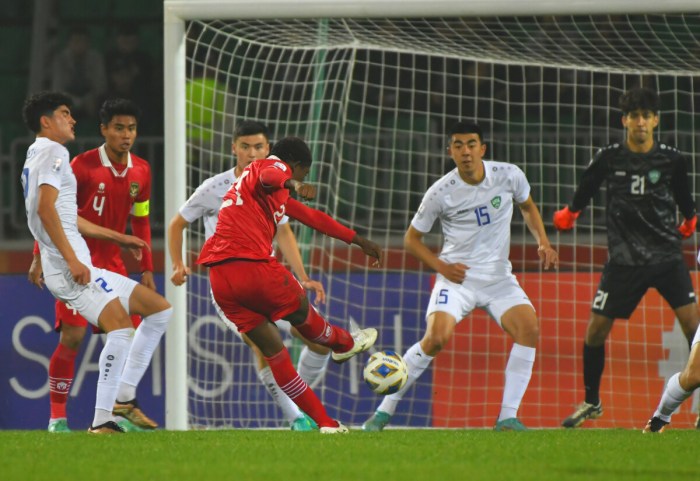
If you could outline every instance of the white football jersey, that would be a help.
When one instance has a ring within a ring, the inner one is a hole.
[[[518,204],[526,201],[530,194],[530,186],[523,172],[515,165],[493,161],[484,161],[485,177],[479,185],[471,185],[462,180],[456,169],[445,175],[428,189],[417,212],[412,220],[411,225],[420,232],[426,233],[430,231],[436,219],[440,219],[444,240],[443,247],[439,257],[444,261],[450,263],[460,262],[469,267],[466,275],[500,276],[511,272],[511,265],[509,259],[511,222],[514,202]]]
[[[232,169],[216,175],[205,180],[195,191],[180,209],[179,213],[190,224],[202,217],[205,231],[205,238],[208,239],[214,234],[218,218],[218,214],[225,194],[237,180],[233,169]],[[286,216],[277,224],[281,225],[288,221],[288,217]]]
[[[78,230],[77,221],[78,214],[77,201],[77,183],[69,161],[69,153],[63,145],[41,136],[29,147],[21,178],[24,191],[25,205],[29,228],[39,245],[44,276],[69,272],[67,264],[45,230],[37,212],[39,187],[45,184],[53,186],[59,191],[55,206],[66,236],[79,260],[87,266],[92,266],[89,249]]]

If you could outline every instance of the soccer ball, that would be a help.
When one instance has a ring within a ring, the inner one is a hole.
[[[378,394],[383,395],[393,394],[399,390],[405,385],[408,375],[408,366],[400,355],[393,351],[387,350],[375,353],[370,357],[363,371],[363,376],[365,381],[372,391]]]

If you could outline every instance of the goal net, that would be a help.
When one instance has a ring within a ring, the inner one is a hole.
[[[628,88],[642,84],[659,91],[662,107],[657,141],[676,146],[688,155],[695,192],[700,100],[700,16],[691,14],[407,18],[249,19],[188,20],[185,24],[186,78],[186,188],[188,196],[204,179],[233,167],[231,136],[236,121],[257,120],[271,126],[272,141],[291,134],[305,138],[313,148],[314,164],[309,180],[318,186],[319,196],[311,204],[386,248],[386,268],[374,269],[360,250],[330,239],[292,221],[310,276],[324,283],[329,301],[319,309],[330,321],[345,327],[375,327],[381,332],[375,348],[403,352],[423,336],[426,310],[434,273],[403,251],[402,238],[427,188],[455,166],[446,154],[446,129],[457,120],[475,120],[484,127],[488,158],[512,163],[525,170],[552,242],[562,258],[559,272],[544,272],[538,264],[536,247],[518,211],[513,216],[511,260],[515,274],[539,313],[541,332],[533,375],[518,416],[531,427],[556,427],[583,399],[582,346],[591,304],[607,253],[603,193],[595,197],[571,233],[557,234],[551,224],[553,212],[570,201],[581,173],[598,147],[624,139],[617,99]],[[193,427],[285,427],[281,413],[258,380],[251,351],[218,321],[210,301],[207,270],[199,269],[187,282],[187,423]],[[483,312],[476,311],[459,323],[454,338],[400,403],[391,425],[414,427],[491,427],[499,412],[510,338]],[[601,394],[606,413],[594,426],[641,428],[656,407],[666,379],[683,367],[689,349],[671,310],[656,292],[649,291],[629,321],[617,321],[606,345],[607,356]],[[357,426],[370,416],[380,401],[363,383],[361,373],[366,354],[338,367],[331,363],[315,390],[333,417]],[[188,231],[189,258],[196,257],[203,240],[203,227],[194,223]],[[687,401],[673,421],[679,427],[691,427],[697,408]],[[438,224],[425,241],[438,250],[442,242]],[[694,274],[695,239],[683,243]],[[289,337],[288,346],[295,356],[301,347]]]

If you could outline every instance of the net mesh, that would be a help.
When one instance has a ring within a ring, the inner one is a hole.
[[[402,237],[428,187],[454,166],[446,154],[445,128],[458,119],[479,121],[486,134],[487,158],[516,164],[525,171],[551,238],[563,259],[558,273],[542,272],[537,261],[536,248],[518,212],[513,217],[511,259],[516,275],[536,307],[541,324],[541,337],[533,376],[519,414],[532,427],[555,427],[583,399],[581,351],[591,303],[606,254],[603,193],[597,195],[578,221],[575,233],[556,234],[551,226],[552,212],[571,200],[578,178],[597,148],[624,139],[617,99],[627,89],[641,84],[658,90],[662,107],[657,139],[688,153],[695,191],[700,75],[700,15],[676,15],[380,19],[315,19],[190,21],[187,25],[187,180],[190,193],[206,178],[233,167],[230,135],[236,122],[255,119],[271,126],[274,140],[291,134],[305,138],[312,147],[315,159],[310,181],[319,185],[319,196],[311,204],[387,248],[387,268],[374,270],[362,253],[292,222],[311,278],[323,281],[330,300],[319,310],[335,324],[379,328],[378,348],[403,352],[423,336],[425,310],[432,283],[432,273],[402,250]],[[491,427],[500,409],[505,363],[512,342],[488,316],[477,311],[459,323],[454,338],[400,404],[392,424],[410,426]],[[281,413],[258,382],[250,350],[215,319],[205,271],[198,271],[188,285],[190,424],[199,427],[284,427]],[[654,291],[648,293],[630,320],[617,322],[608,342],[606,366],[601,392],[606,412],[596,427],[641,427],[657,404],[665,379],[682,368],[689,349],[671,311]],[[331,415],[348,424],[362,424],[380,401],[361,381],[363,355],[341,366],[330,366],[316,389]],[[203,241],[202,227],[194,224],[187,236],[194,257]],[[424,240],[438,250],[442,241],[438,224]],[[687,402],[673,424],[690,425],[691,407]],[[696,243],[685,241],[690,266]],[[288,347],[297,354],[300,346],[289,338]]]

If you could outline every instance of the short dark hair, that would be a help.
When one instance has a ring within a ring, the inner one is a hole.
[[[285,137],[275,143],[269,153],[279,158],[289,164],[298,163],[305,167],[311,165],[312,161],[311,151],[306,143],[301,138],[295,137]]]
[[[121,98],[113,98],[104,101],[100,109],[99,114],[100,121],[102,125],[107,126],[114,117],[119,115],[134,116],[138,124],[141,114],[141,110],[133,101]]]
[[[256,121],[247,120],[238,123],[235,128],[233,134],[233,141],[235,142],[239,137],[253,135],[262,134],[269,142],[269,131],[268,127],[264,124]]]
[[[54,91],[42,91],[32,95],[24,101],[22,113],[25,124],[32,132],[39,133],[41,129],[40,117],[44,116],[52,116],[55,110],[64,105],[70,109],[72,105],[72,101],[70,96],[62,92]]]
[[[447,133],[448,139],[448,143],[450,142],[453,135],[458,134],[467,134],[472,133],[477,134],[480,142],[483,143],[483,132],[481,127],[477,123],[473,122],[459,121],[450,128]]]
[[[636,87],[630,89],[621,96],[619,102],[619,107],[624,115],[637,110],[650,111],[655,113],[659,111],[659,96],[655,91],[648,88],[640,87]]]

